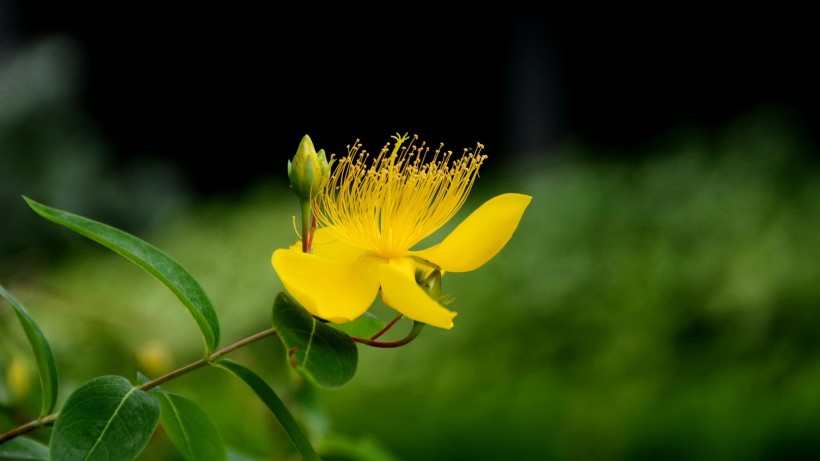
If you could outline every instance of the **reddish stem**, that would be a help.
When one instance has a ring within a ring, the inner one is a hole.
[[[308,237],[308,244],[307,246],[308,248],[306,252],[310,252],[310,251],[312,247],[314,234],[317,226],[316,218],[315,215],[312,218],[312,220]]]
[[[395,318],[388,323],[383,329],[369,338],[371,340],[375,340],[384,334],[392,328],[403,316],[402,314],[398,314]]]
[[[419,335],[425,324],[424,323],[415,321],[413,325],[412,329],[406,337],[400,340],[387,342],[381,342],[366,338],[351,337],[352,340],[372,347],[383,348],[390,348],[399,347],[407,344],[415,339]]]
[[[296,361],[295,355],[298,351],[298,347],[292,347],[294,348],[288,350],[288,356],[290,365],[295,369],[299,367],[298,363]]]

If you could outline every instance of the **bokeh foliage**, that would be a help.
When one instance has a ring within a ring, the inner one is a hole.
[[[414,343],[396,350],[360,349],[358,372],[352,382],[338,390],[316,390],[288,368],[286,355],[277,340],[263,341],[231,356],[260,370],[308,427],[319,449],[358,440],[401,460],[502,459],[818,459],[820,418],[820,314],[820,261],[820,173],[812,157],[816,150],[780,111],[763,111],[715,131],[683,130],[651,145],[628,161],[600,159],[581,144],[528,156],[502,170],[493,170],[492,154],[461,216],[497,192],[521,192],[535,197],[515,236],[500,254],[478,272],[444,275],[443,284],[459,314],[451,331],[428,328]],[[133,375],[136,368],[149,376],[198,358],[202,341],[172,294],[133,265],[90,244],[78,244],[70,256],[3,284],[27,305],[51,341],[67,390],[98,374]],[[193,206],[142,235],[188,267],[215,303],[226,343],[267,327],[274,295],[282,289],[269,263],[271,251],[296,241],[291,219],[298,211],[285,183],[274,180],[242,195]],[[168,388],[196,401],[213,417],[227,444],[260,459],[288,459],[293,450],[273,419],[246,387],[205,368],[169,384]],[[140,459],[179,459],[160,434]],[[8,309],[1,309],[0,334],[24,346]],[[0,365],[25,354],[2,349]],[[7,392],[7,406],[27,399]],[[36,416],[38,402],[25,410]]]

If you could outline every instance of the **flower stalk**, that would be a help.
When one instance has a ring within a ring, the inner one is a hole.
[[[312,216],[312,203],[310,199],[300,199],[301,225],[301,231],[302,253],[310,253],[310,245],[312,238],[312,230],[311,226]]]
[[[139,389],[145,391],[152,389],[164,383],[207,365],[212,364],[221,357],[235,350],[262,339],[277,334],[276,329],[270,328],[240,340],[217,351],[210,354],[206,357],[186,365],[148,382],[137,387]],[[39,428],[52,425],[58,417],[60,413],[53,413],[28,422],[0,435],[0,444],[22,435],[33,431]]]
[[[375,335],[369,339],[366,338],[352,337],[353,341],[373,347],[382,348],[393,348],[403,346],[409,343],[418,337],[425,325],[423,322],[414,321],[413,327],[407,336],[399,340],[386,342],[379,341],[375,341],[374,338],[378,337],[382,332]],[[391,322],[385,330],[392,326],[395,322]]]
[[[315,217],[313,210],[317,198],[323,187],[329,174],[333,159],[329,163],[323,150],[316,151],[310,136],[304,135],[293,159],[288,161],[288,176],[291,188],[299,199],[301,218],[301,249],[303,253],[311,253],[312,232],[315,227]]]

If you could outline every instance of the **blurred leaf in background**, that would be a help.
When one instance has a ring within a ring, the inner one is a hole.
[[[492,172],[477,183],[465,210],[500,192],[518,191],[535,197],[514,238],[494,260],[468,277],[448,273],[443,279],[444,291],[454,297],[460,313],[458,326],[446,334],[430,329],[412,344],[398,350],[361,348],[357,376],[341,390],[314,389],[289,369],[279,341],[263,341],[231,357],[259,371],[306,424],[318,447],[345,447],[352,439],[402,460],[501,459],[817,459],[820,418],[820,315],[820,259],[820,173],[813,157],[817,151],[787,111],[767,107],[712,132],[683,129],[644,147],[648,152],[628,162],[588,157],[581,142],[550,153],[549,163],[530,156],[526,164]],[[201,340],[170,292],[120,257],[94,251],[91,243],[75,245],[72,258],[44,269],[42,276],[8,285],[41,322],[70,387],[93,375],[132,373],[138,364],[133,352],[165,343],[175,367],[196,358]],[[229,341],[265,327],[275,293],[282,290],[267,260],[271,250],[293,242],[292,218],[296,213],[283,183],[270,183],[238,199],[209,201],[181,212],[141,237],[165,250],[193,273],[213,300]],[[168,384],[168,388],[197,402],[215,421],[228,446],[248,456],[282,459],[293,455],[282,431],[245,387],[207,368]],[[160,433],[140,459],[178,459]]]
[[[133,230],[148,229],[187,205],[190,199],[189,187],[173,163],[147,159],[124,162],[112,151],[94,119],[83,109],[82,100],[83,51],[70,39],[60,35],[31,42],[7,54],[0,55],[0,214],[2,218],[0,229],[0,274],[10,274],[21,271],[26,260],[52,258],[60,254],[73,241],[65,231],[34,225],[20,197],[26,195],[59,208],[70,209],[80,214],[91,215],[114,226]],[[3,257],[11,255],[15,257],[14,266]]]

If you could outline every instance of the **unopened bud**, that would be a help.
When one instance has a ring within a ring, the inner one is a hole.
[[[327,160],[324,150],[316,151],[311,139],[307,134],[302,139],[295,155],[292,161],[288,161],[288,177],[292,188],[299,198],[303,200],[309,200],[317,195],[323,186],[325,178],[329,176],[330,165]]]
[[[442,274],[439,269],[430,269],[419,267],[417,267],[415,274],[415,278],[418,285],[433,299],[438,300],[442,298],[442,291],[441,280]]]

